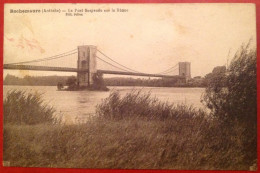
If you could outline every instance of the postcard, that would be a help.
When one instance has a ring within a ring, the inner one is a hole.
[[[256,6],[251,3],[169,3],[145,4],[67,3],[4,3],[3,109],[3,167],[23,167],[105,169],[149,169],[172,170],[257,170],[257,121],[256,34]]]

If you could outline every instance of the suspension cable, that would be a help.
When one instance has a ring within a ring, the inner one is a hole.
[[[71,55],[77,53],[77,51],[75,52],[72,51],[78,50],[76,49],[73,50],[69,51],[64,53],[53,56],[40,59],[35,60],[27,61],[12,63],[8,63],[8,65],[17,64],[23,64],[35,62],[47,61],[60,58]],[[69,52],[73,52],[73,53],[72,53]],[[69,54],[67,53],[71,53],[70,54]]]
[[[169,73],[170,71],[175,70],[177,68],[178,63],[175,64],[174,66],[162,72],[156,74],[163,74],[163,73],[167,73],[168,72]],[[168,71],[169,71],[169,72]]]
[[[172,73],[177,71],[175,70],[179,70],[176,68],[172,70],[164,73],[160,73],[163,74],[167,74]]]
[[[164,74],[172,72],[178,69],[178,67],[176,67],[170,70],[169,68],[169,70],[159,74]]]
[[[109,57],[98,49],[96,50],[99,52],[107,58],[117,64],[131,71],[139,73],[143,73],[138,71],[137,71],[127,67],[115,61],[111,58]]]
[[[126,70],[116,66],[108,62],[97,56],[96,55],[97,58],[106,63],[114,67],[124,71],[131,72],[131,71]]]

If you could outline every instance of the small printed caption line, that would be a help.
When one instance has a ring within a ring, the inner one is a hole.
[[[86,9],[66,9],[68,10],[60,9],[10,9],[10,13],[45,13],[62,13],[66,15],[64,16],[82,16],[87,13],[125,13],[130,11],[127,9],[122,8],[118,8],[100,9],[102,8],[94,9],[90,9],[84,8]]]

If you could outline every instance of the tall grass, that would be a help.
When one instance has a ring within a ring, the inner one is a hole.
[[[42,94],[36,93],[27,93],[24,91],[14,90],[12,90],[8,92],[6,97],[3,102],[4,123],[19,124],[28,124],[30,125],[42,123],[52,123],[57,122],[57,118],[55,118],[54,114],[55,110],[51,107],[44,103],[42,98]]]
[[[171,104],[167,102],[161,102],[157,97],[152,97],[150,92],[144,92],[141,90],[133,90],[122,97],[118,91],[114,89],[110,94],[101,104],[97,105],[96,112],[98,116],[107,119],[112,119],[116,120],[134,118],[142,118],[148,120],[161,120],[178,119],[191,118],[200,116],[204,116],[207,114],[201,109],[197,110],[193,107],[182,104],[179,105]]]
[[[232,127],[224,126],[215,119],[209,119],[204,111],[195,109],[184,105],[175,105],[160,101],[149,94],[138,91],[133,91],[122,97],[117,91],[113,91],[101,104],[97,106],[97,116],[93,118],[85,124],[65,125],[54,125],[46,124],[26,125],[8,124],[4,125],[4,160],[9,161],[11,166],[44,167],[87,168],[109,168],[132,169],[169,169],[222,170],[226,169],[233,170],[247,170],[256,160],[249,157],[242,140],[244,138],[243,129],[237,121]]]

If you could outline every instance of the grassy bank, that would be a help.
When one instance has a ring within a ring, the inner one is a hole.
[[[85,124],[71,125],[67,125],[52,123],[23,124],[5,121],[4,128],[4,160],[9,161],[11,166],[42,167],[92,168],[111,168],[134,169],[229,169],[248,170],[250,166],[256,162],[256,148],[249,148],[244,142],[244,128],[238,123],[234,123],[230,125],[223,124],[213,118],[209,118],[207,114],[201,110],[196,110],[191,107],[180,105],[179,106],[161,102],[155,98],[151,97],[149,93],[144,94],[140,91],[134,91],[122,97],[119,93],[115,91],[97,107],[97,116]]]
[[[40,125],[26,126],[22,126],[8,125],[4,127],[4,149],[4,160],[10,161],[11,166],[44,167],[93,168],[114,168],[151,169],[249,169],[253,162],[244,160],[247,154],[243,152],[239,139],[241,136],[233,136],[234,139],[229,139],[231,135],[220,132],[215,133],[216,128],[210,127],[212,136],[205,134],[205,129],[208,125],[202,124],[203,127],[191,125],[195,122],[187,122],[181,125],[174,121],[161,122],[156,121],[132,120],[108,121],[102,120],[97,122],[93,122],[87,125],[55,126]]]

